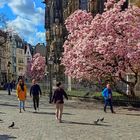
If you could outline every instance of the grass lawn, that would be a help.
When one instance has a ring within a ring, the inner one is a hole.
[[[81,90],[74,90],[70,91],[67,91],[67,94],[71,96],[84,97],[88,97],[99,98],[103,98],[102,95],[102,93],[100,92],[90,92],[89,94],[85,94],[88,92]],[[113,92],[113,98],[116,99],[125,99],[128,98],[116,92]]]

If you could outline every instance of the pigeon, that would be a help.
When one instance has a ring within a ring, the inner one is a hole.
[[[94,124],[98,124],[99,120],[98,118],[95,122],[94,120]]]
[[[12,124],[7,128],[13,128],[15,124],[13,121]]]
[[[102,122],[104,121],[104,117],[99,120]]]
[[[4,121],[2,120],[0,119],[0,121]]]

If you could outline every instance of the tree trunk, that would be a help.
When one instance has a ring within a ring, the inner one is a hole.
[[[138,81],[138,74],[137,73],[133,73],[135,74],[134,77],[135,78],[134,82],[131,82],[126,80],[122,77],[121,73],[119,73],[119,77],[122,82],[128,85],[129,85],[130,96],[135,97],[135,91],[134,90],[136,85]]]
[[[131,85],[129,85],[130,89],[130,95],[133,97],[135,97],[135,91],[134,90],[135,86]]]

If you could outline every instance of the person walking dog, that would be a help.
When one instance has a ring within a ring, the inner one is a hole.
[[[107,83],[106,87],[102,92],[102,94],[104,98],[105,103],[104,108],[104,112],[106,112],[107,105],[111,106],[110,107],[111,112],[114,113],[115,113],[113,109],[112,100],[112,91],[109,83],[108,85]]]
[[[41,90],[39,85],[37,84],[35,79],[33,79],[32,82],[33,85],[31,86],[30,91],[30,96],[32,97],[33,95],[33,103],[35,112],[37,112],[37,109],[39,112],[39,98],[42,94]]]
[[[66,93],[62,87],[62,86],[61,82],[59,82],[56,84],[57,88],[54,92],[52,100],[52,103],[53,101],[56,105],[56,119],[61,123],[62,116],[63,110],[64,100],[64,96],[68,101],[68,97]]]

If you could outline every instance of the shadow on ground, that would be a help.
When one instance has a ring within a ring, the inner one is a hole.
[[[123,107],[123,109],[127,109],[129,111],[140,111],[140,108],[128,107]]]
[[[14,107],[18,108],[18,103],[14,105],[15,104],[4,103],[0,103],[0,106],[5,106]],[[26,108],[33,108],[28,106],[27,106]],[[0,114],[1,114],[1,113],[0,112]],[[6,113],[5,112],[5,114],[6,114]]]
[[[128,113],[118,112],[115,114],[125,115],[136,116],[140,116],[140,113]]]
[[[86,123],[82,122],[78,122],[70,121],[62,121],[62,123],[70,124],[83,125],[87,125],[100,126],[111,127],[111,125],[98,123],[99,124],[89,123],[84,122]]]
[[[37,112],[29,111],[27,112],[38,114],[43,114],[46,115],[44,114],[49,115],[55,115],[55,112]],[[63,115],[73,115],[75,114],[67,113],[63,113]]]
[[[124,115],[136,116],[140,116],[140,114],[128,114],[130,113]]]
[[[7,114],[4,112],[0,112],[0,114]]]
[[[8,135],[0,135],[0,140],[5,140],[16,139],[17,137],[12,136]]]

